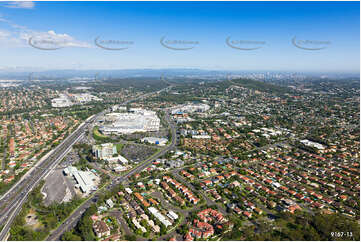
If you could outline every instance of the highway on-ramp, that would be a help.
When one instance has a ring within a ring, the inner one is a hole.
[[[171,129],[172,135],[172,139],[170,145],[166,146],[164,149],[147,159],[142,163],[122,176],[119,177],[109,185],[108,184],[107,190],[111,190],[113,188],[118,185],[129,177],[141,171],[152,164],[154,161],[165,154],[176,146],[177,139],[176,132],[176,127],[171,121],[168,115],[166,115],[166,119]],[[56,230],[52,232],[46,240],[52,241],[56,240],[60,240],[61,235],[75,226],[80,219],[84,211],[92,205],[96,203],[98,195],[101,191],[99,191],[94,194],[92,198],[88,200],[79,207],[67,218],[63,224],[59,226]]]
[[[72,145],[73,145],[82,138],[88,123],[83,123],[71,134],[60,144],[41,162],[35,166],[30,170],[24,176],[19,182],[15,184],[9,192],[4,195],[0,201],[0,205],[3,207],[1,211],[0,218],[0,223],[3,227],[0,233],[0,240],[4,240],[17,214],[19,213],[29,194],[39,183],[43,179],[60,163],[63,158],[71,149]],[[94,116],[90,121],[97,116]]]
[[[32,168],[7,192],[0,198],[0,227],[2,226],[0,233],[0,240],[2,241],[6,240],[10,227],[17,215],[21,210],[29,194],[39,183],[43,179],[56,167],[70,150],[73,145],[82,138],[89,125],[100,116],[104,114],[104,111],[100,113],[92,116],[83,123],[72,133],[42,159]],[[130,102],[145,98],[155,93],[158,93],[167,90],[172,87],[168,87],[156,92],[144,94],[133,99],[128,100],[120,105],[125,105]],[[72,214],[76,214],[79,210]]]

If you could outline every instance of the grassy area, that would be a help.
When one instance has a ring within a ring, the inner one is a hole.
[[[42,224],[41,221],[38,220],[35,209],[31,208],[27,215],[25,216],[29,219],[26,219],[27,223],[26,227],[27,226],[28,226],[33,230],[39,230],[44,228],[43,222]],[[28,225],[28,222],[30,222],[29,216],[31,216],[33,221],[31,225]]]
[[[61,221],[61,223],[57,224],[57,226],[51,230],[48,234],[49,235],[54,231],[56,231],[60,226],[62,224],[77,211],[78,208],[80,207],[89,200],[91,199],[97,194],[104,190],[104,188],[110,184],[110,180],[109,182],[104,183],[98,190],[97,192],[93,193],[82,201],[68,216]]]
[[[124,146],[124,144],[118,143],[116,145],[117,153],[120,154],[122,149]]]
[[[104,138],[108,138],[108,137],[104,135],[99,132],[99,127],[97,126],[95,126],[93,130],[93,136],[95,139]]]
[[[74,199],[70,202],[58,204],[53,204],[48,207],[43,205],[43,199],[42,195],[40,191],[44,183],[44,180],[30,193],[28,201],[24,205],[20,213],[16,217],[14,222],[10,230],[10,240],[43,240],[53,231],[54,231],[69,217],[81,206],[90,199],[92,199],[96,193],[91,194],[89,197],[80,199]],[[28,226],[25,219],[32,210],[36,211],[37,218],[38,222],[36,226],[39,227],[34,230],[33,226]],[[103,191],[106,186],[110,184],[110,181],[104,184],[99,188],[98,192]]]
[[[99,127],[97,126],[95,126],[93,130],[93,137],[95,140],[103,143],[114,142],[114,140],[107,136],[100,133],[99,131]]]

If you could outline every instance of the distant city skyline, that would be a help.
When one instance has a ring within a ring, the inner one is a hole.
[[[82,70],[101,69],[135,69],[194,68],[206,70],[237,71],[262,71],[335,72],[344,72],[359,73],[360,61],[360,19],[359,2],[191,2],[70,2],[0,2],[0,71],[15,70],[26,70],[78,69]]]

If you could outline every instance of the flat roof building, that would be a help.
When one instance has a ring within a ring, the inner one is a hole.
[[[105,160],[113,157],[114,154],[117,154],[117,150],[115,145],[111,143],[106,143],[98,145],[93,145],[92,150],[93,154],[99,159],[103,159]]]
[[[172,223],[168,220],[167,220],[165,216],[162,215],[157,209],[153,207],[149,207],[148,209],[161,223],[167,227],[172,225]]]
[[[195,112],[205,112],[209,110],[210,108],[211,107],[207,104],[200,103],[198,104],[193,104],[181,105],[174,108],[173,108],[171,113],[174,114],[192,113]]]
[[[110,113],[105,115],[105,121],[109,124],[106,124],[100,127],[100,131],[107,134],[113,133],[124,134],[128,134],[136,132],[145,132],[158,131],[160,126],[160,120],[156,114],[156,112],[143,109],[131,109],[130,112],[118,113]]]
[[[91,191],[96,189],[95,180],[97,178],[96,175],[89,171],[80,171],[76,169],[78,168],[71,166],[67,167],[63,170],[63,171],[65,175],[69,176],[73,176],[77,183],[80,189],[83,193],[87,193]]]
[[[168,141],[169,140],[165,138],[151,137],[146,137],[142,139],[141,138],[141,142],[146,142],[152,144],[154,144],[162,146],[166,145],[166,144]]]

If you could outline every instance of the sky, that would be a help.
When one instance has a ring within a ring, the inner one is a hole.
[[[261,70],[284,71],[360,72],[360,9],[359,2],[174,2],[0,2],[0,71],[13,68],[68,69],[96,69],[195,68],[214,70],[232,70],[257,71]]]

